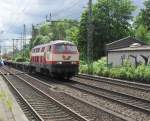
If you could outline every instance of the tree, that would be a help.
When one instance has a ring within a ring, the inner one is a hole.
[[[148,27],[148,30],[150,30],[150,0],[147,0],[144,2],[145,8],[141,10],[140,15],[142,17],[139,18],[142,23],[143,24]]]
[[[40,28],[40,34],[44,36],[48,35],[49,31],[50,26],[49,28],[48,24],[43,24]]]
[[[71,33],[67,32],[73,28],[78,26],[78,21],[74,20],[66,19],[62,20],[60,20],[52,22],[50,26],[51,30],[50,29],[51,37],[49,37],[53,40],[62,39],[70,39],[70,34]]]
[[[78,41],[79,27],[77,26],[75,26],[71,28],[66,30],[66,40],[69,40],[73,42],[77,45],[78,45]]]
[[[137,29],[135,35],[137,36],[135,37],[145,42],[146,43],[150,43],[150,32],[149,32],[147,27],[141,24]]]
[[[65,20],[60,20],[44,23],[37,27],[32,27],[34,28],[33,31],[33,35],[34,35],[30,42],[30,49],[35,46],[41,44],[47,43],[54,40],[60,40],[58,39],[67,40],[73,41],[70,39],[74,39],[76,37],[71,37],[72,35],[74,36],[73,32],[71,31],[74,31],[76,27],[77,28],[79,24],[78,21],[69,19],[63,19]]]
[[[131,1],[132,0],[98,0],[96,4],[93,7],[93,18],[92,22],[94,26],[93,40],[94,48],[94,59],[97,59],[105,55],[105,44],[119,39],[130,35],[130,28],[131,26],[129,22],[130,21],[132,20],[132,13],[135,9],[135,7]],[[88,17],[87,10],[85,10],[82,15],[81,18],[79,30],[79,35],[78,33],[79,39],[79,43],[78,44],[81,52],[83,52],[84,53],[82,55],[86,56],[87,44],[87,31]]]
[[[145,8],[144,6],[143,10],[142,8],[139,14],[136,18],[134,24],[135,32],[135,36],[139,39],[145,42],[145,43],[149,43],[150,45],[150,0],[146,0],[144,3]]]
[[[44,38],[43,37],[42,35],[38,35],[34,41],[33,42],[33,47],[37,45],[42,44],[42,41],[40,41]]]

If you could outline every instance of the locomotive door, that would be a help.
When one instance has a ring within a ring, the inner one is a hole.
[[[47,61],[51,61],[51,46],[48,46],[46,56]]]
[[[45,65],[46,62],[46,52],[44,52],[44,56],[43,61]]]

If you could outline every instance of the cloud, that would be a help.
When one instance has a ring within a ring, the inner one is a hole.
[[[45,21],[45,16],[49,14],[51,11],[52,15],[52,19],[66,18],[75,18],[75,19],[79,18],[85,6],[86,8],[87,6],[88,0],[0,0],[0,31],[3,31],[5,32],[3,33],[0,32],[0,38],[16,38],[20,37],[20,34],[23,30],[23,24],[26,24],[28,36],[31,32],[31,24],[37,24],[42,22]],[[133,0],[135,4],[141,7],[143,6],[141,0]],[[97,0],[93,0],[94,2]]]
[[[45,16],[51,12],[54,20],[55,19],[56,19],[64,17],[69,17],[70,15],[70,19],[72,17],[76,18],[79,17],[82,9],[87,2],[87,0],[82,1],[80,0],[54,0],[56,1],[48,0],[7,0],[0,0],[0,31],[3,30],[5,31],[5,34],[8,33],[20,34],[23,29],[23,24],[26,24],[27,26],[31,26],[31,24],[36,24],[45,20]],[[71,12],[73,12],[74,15],[73,16]]]

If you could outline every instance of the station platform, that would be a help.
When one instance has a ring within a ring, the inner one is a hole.
[[[25,115],[21,109],[19,105],[15,99],[15,98],[11,92],[10,91],[7,85],[3,79],[1,75],[0,77],[0,121],[28,121],[27,117]]]

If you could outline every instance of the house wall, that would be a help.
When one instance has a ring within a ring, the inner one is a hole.
[[[107,58],[108,60],[108,64],[110,64],[114,67],[116,67],[122,65],[123,62],[128,59],[129,61],[130,62],[135,65],[137,63],[135,62],[140,63],[150,63],[150,56],[149,58],[150,54],[150,50],[145,50],[147,51],[119,51],[121,52],[117,51],[115,52],[109,51],[108,54]],[[149,61],[145,61],[143,57],[141,56],[144,56],[148,59],[145,59]],[[135,56],[136,58],[136,59],[134,58]]]

